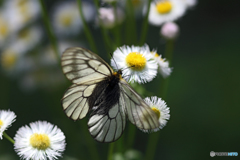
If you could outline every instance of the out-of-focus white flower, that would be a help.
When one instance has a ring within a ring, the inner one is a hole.
[[[16,43],[14,44],[13,44],[8,47],[3,49],[2,53],[0,53],[1,59],[0,57],[1,62],[1,66],[5,72],[9,75],[13,76],[17,76],[17,75],[32,69],[34,69],[34,63],[33,59],[28,58],[24,56],[24,54],[20,49],[22,48]]]
[[[127,81],[132,82],[145,83],[150,81],[156,76],[157,72],[157,67],[158,69],[157,63],[153,58],[153,56],[150,51],[148,45],[145,45],[141,47],[137,46],[130,46],[132,47],[127,46],[123,46],[116,49],[113,54],[113,58],[111,60],[111,65],[112,65],[114,69],[122,69],[123,75],[123,76]]]
[[[24,53],[25,53],[37,46],[41,41],[42,39],[43,33],[40,27],[38,26],[33,26],[29,28],[27,28],[22,30],[12,37],[11,38],[11,44],[14,44],[18,45],[18,50],[19,50]]]
[[[10,27],[9,22],[5,15],[0,12],[0,48],[5,45],[6,41],[9,37],[12,31],[11,30],[11,25]]]
[[[39,16],[40,10],[39,2],[35,0],[7,0],[3,5],[4,11],[8,18],[9,24],[13,27],[14,27],[13,31],[17,31],[22,28],[27,24],[33,21]]]
[[[170,117],[170,110],[168,106],[167,108],[166,102],[160,98],[159,98],[155,96],[153,97],[148,98],[150,97],[148,97],[144,99],[145,101],[157,115],[160,125],[160,127],[156,129],[152,130],[144,130],[142,131],[149,132],[153,132],[151,131],[155,132],[158,131],[158,130],[163,128],[167,123],[167,119],[168,121]]]
[[[55,9],[53,13],[53,25],[57,34],[61,36],[62,34],[63,36],[70,35],[74,35],[78,33],[82,30],[83,26],[82,21],[80,15],[79,9],[77,3],[72,1],[71,2],[67,1],[68,2],[63,2],[58,4]],[[92,4],[91,4],[87,2],[82,2],[82,8],[83,14],[87,22],[91,21],[93,19],[95,12],[93,7]]]
[[[177,20],[179,18],[184,15],[185,12],[187,7],[186,6],[182,1],[178,0],[157,0],[153,2],[151,2],[149,14],[149,23],[151,23],[153,25],[159,26],[166,22],[169,22]]]
[[[14,138],[15,142],[14,144],[14,148],[18,155],[22,158],[28,160],[45,160],[49,159],[52,160],[56,159],[62,155],[62,153],[65,149],[66,144],[65,143],[65,137],[62,131],[56,126],[52,125],[52,124],[45,121],[36,121],[38,122],[30,123],[30,127],[26,125],[26,126],[21,127],[17,132]]]
[[[124,19],[124,15],[123,11],[119,8],[118,7],[116,12],[114,8],[100,8],[98,12],[99,12],[99,16],[97,20],[97,21],[99,24],[100,25],[107,28],[112,28],[116,25],[122,23]]]
[[[182,0],[184,4],[185,3],[187,6],[188,7],[192,7],[196,5],[197,4],[197,0]]]
[[[2,110],[0,110],[0,139],[2,139],[3,132],[8,129],[15,120],[16,116],[15,113],[9,110],[8,111]]]
[[[159,69],[160,74],[165,78],[169,76],[170,76],[171,72],[172,72],[172,68],[169,67],[169,62],[165,60],[167,59],[163,58],[162,59],[162,55],[159,55],[155,52],[157,51],[153,51],[151,52],[154,57],[154,58],[157,62]]]
[[[176,39],[177,35],[178,37],[179,32],[179,28],[177,24],[173,22],[168,22],[164,24],[163,23],[162,29],[161,27],[160,33],[163,37],[170,40],[175,39]]]

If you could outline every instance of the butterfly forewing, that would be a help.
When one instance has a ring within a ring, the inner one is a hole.
[[[97,55],[86,49],[75,47],[71,48],[69,48],[63,53],[62,57],[62,61],[61,61],[63,73],[67,76],[66,77],[74,83],[79,85],[82,84],[91,84],[96,83],[101,81],[105,78],[110,75],[112,75],[113,71],[109,65]]]
[[[125,109],[125,111],[127,115],[128,120],[139,128],[139,129],[147,131],[148,130],[152,130],[157,128],[161,125],[160,124],[156,115],[152,110],[143,100],[131,87],[126,81],[122,79],[120,82],[121,90],[122,103]]]

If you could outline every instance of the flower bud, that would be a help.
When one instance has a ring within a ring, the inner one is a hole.
[[[176,39],[177,35],[178,37],[179,32],[179,28],[177,24],[173,22],[168,22],[166,23],[162,26],[162,27],[160,31],[160,34],[165,38],[170,40],[172,39]]]

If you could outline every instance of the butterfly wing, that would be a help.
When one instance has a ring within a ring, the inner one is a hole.
[[[120,96],[122,100],[122,103],[126,113],[128,120],[135,125],[141,130],[145,131],[152,130],[158,128],[159,128],[160,124],[158,120],[157,116],[154,112],[144,101],[141,97],[141,96],[136,93],[132,88],[125,80],[121,79],[120,82],[121,95]]]
[[[126,117],[125,110],[124,112],[122,101],[120,96],[120,100],[105,114],[100,114],[102,115],[96,114],[92,115],[89,120],[88,123],[88,125],[90,133],[94,139],[100,142],[111,142],[115,141],[120,138],[125,128],[126,121]]]
[[[69,48],[63,53],[61,63],[63,72],[69,80],[78,85],[82,84],[86,85],[87,84],[93,84],[101,81],[105,78],[110,75],[112,75],[113,71],[111,67],[100,57],[89,50],[77,47],[71,47],[73,48]]]
[[[65,93],[62,99],[62,105],[65,112],[67,116],[74,120],[81,119],[85,117],[89,110],[88,100],[92,93],[97,83],[105,79],[105,78],[113,73],[113,71],[109,65],[97,55],[86,49],[75,47],[69,48],[63,53],[61,62],[62,66],[63,72],[69,80],[70,80],[74,83]]]
[[[68,117],[74,120],[76,120],[81,119],[85,117],[89,110],[88,98],[90,97],[94,89],[96,84],[88,85],[79,85],[73,84],[72,86],[68,88],[68,89],[65,93],[62,99],[62,103],[63,109]]]

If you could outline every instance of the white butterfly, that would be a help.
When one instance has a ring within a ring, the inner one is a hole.
[[[67,49],[63,54],[61,63],[63,72],[66,76],[73,84],[65,93],[62,99],[62,106],[67,116],[74,120],[83,119],[89,111],[92,111],[88,123],[89,131],[94,139],[100,142],[112,142],[117,140],[122,134],[125,128],[126,120],[127,119],[141,130],[151,130],[159,128],[160,124],[155,113],[131,87],[121,76],[122,72],[121,70],[114,72],[112,68],[101,58],[97,55],[86,49],[75,47]]]

